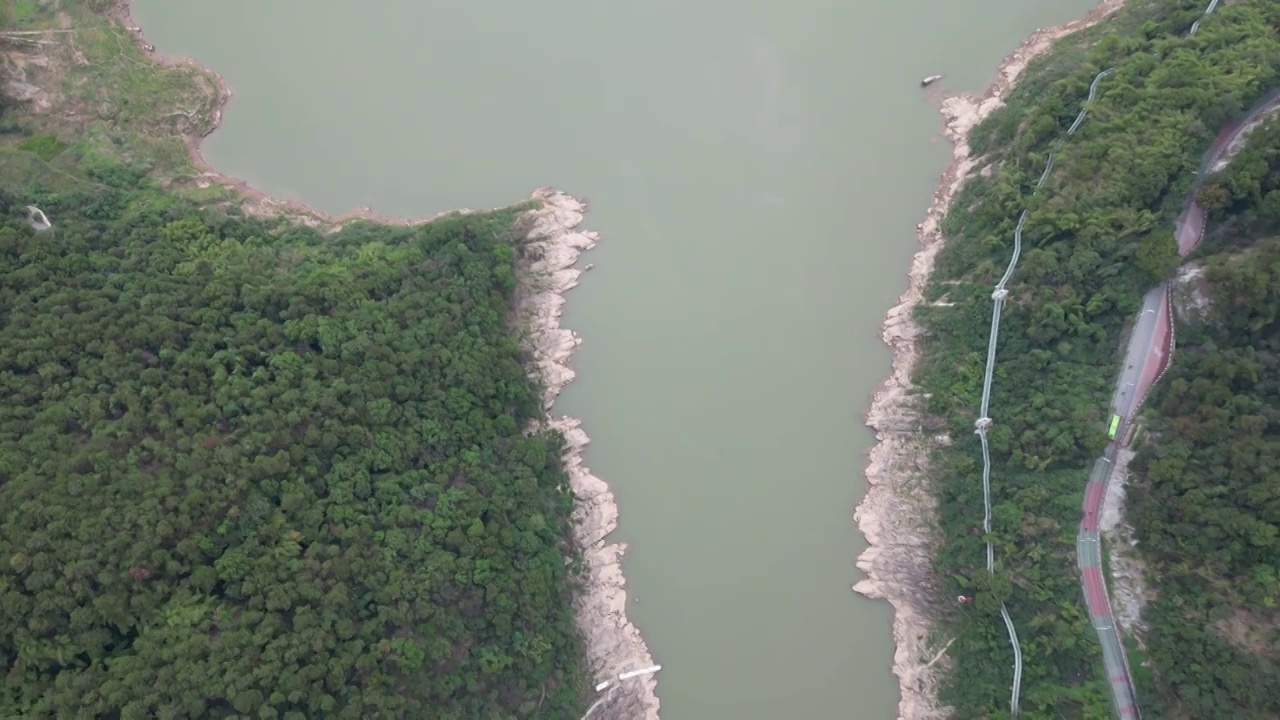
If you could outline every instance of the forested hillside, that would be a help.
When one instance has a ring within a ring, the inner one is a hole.
[[[588,681],[571,607],[570,497],[557,434],[527,436],[524,429],[541,414],[540,389],[527,377],[517,329],[511,326],[522,249],[515,210],[446,219],[409,229],[357,223],[331,235],[288,221],[244,218],[218,188],[160,186],[153,176],[181,177],[178,131],[89,112],[39,115],[19,102],[0,119],[0,667],[0,718],[577,718]],[[76,68],[106,79],[129,73],[137,117],[166,117],[159,100],[190,91],[181,74],[130,58],[126,71],[106,63]],[[129,48],[129,38],[73,3],[62,3],[84,21],[80,47]],[[38,232],[28,222],[27,204],[39,205],[54,226]],[[92,91],[122,91],[106,81]]]
[[[934,559],[942,597],[974,595],[975,603],[948,604],[939,642],[957,638],[947,653],[954,660],[941,697],[962,718],[1007,718],[1013,656],[997,609],[1003,600],[1020,632],[1024,666],[1022,706],[1024,718],[1101,718],[1113,712],[1095,634],[1088,623],[1075,564],[1075,537],[1088,470],[1105,445],[1108,408],[1125,326],[1140,304],[1140,292],[1172,275],[1178,265],[1172,223],[1216,130],[1280,83],[1280,5],[1269,0],[1243,0],[1223,5],[1189,38],[1186,31],[1205,11],[1200,0],[1134,1],[1104,24],[1066,39],[1028,70],[1005,106],[973,130],[971,145],[989,164],[989,172],[969,180],[943,226],[948,238],[917,318],[926,332],[916,376],[927,432],[946,432],[955,442],[934,451],[929,470],[941,503],[943,542]],[[1015,224],[1023,208],[1029,208],[1021,261],[1013,276],[1001,330],[990,411],[996,571],[993,583],[985,570],[980,447],[974,435],[991,310],[990,292],[1009,260]],[[1032,196],[1052,143],[1065,135],[1098,71],[1115,68],[1101,83],[1086,122],[1055,151],[1055,166],[1040,194]]]
[[[1248,147],[1198,194],[1212,211],[1203,262],[1209,267],[1188,291],[1204,294],[1209,303],[1198,311],[1187,301],[1191,321],[1180,325],[1175,358],[1147,413],[1151,433],[1134,464],[1136,485],[1131,492],[1132,515],[1141,551],[1154,577],[1152,598],[1143,612],[1150,629],[1144,638],[1152,667],[1144,694],[1148,716],[1178,718],[1275,718],[1280,712],[1280,236],[1280,122],[1251,133]]]
[[[511,213],[441,221],[410,231],[360,225],[335,236],[203,213],[154,190],[125,167],[95,171],[99,182],[65,194],[31,193],[55,224],[49,232],[32,232],[15,197],[0,201],[0,432],[0,650],[9,671],[0,716],[220,717],[239,711],[259,717],[502,717],[569,713],[582,686],[564,562],[569,507],[557,436],[523,437],[520,429],[541,410],[507,323],[515,284]]]

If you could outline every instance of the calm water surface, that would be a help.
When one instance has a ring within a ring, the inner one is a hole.
[[[664,720],[892,718],[897,701],[889,607],[853,595],[854,560],[865,545],[850,517],[863,492],[863,454],[873,439],[862,423],[870,392],[888,372],[889,354],[878,340],[878,325],[903,288],[918,223],[947,156],[936,113],[922,99],[918,79],[938,71],[952,89],[978,90],[1027,32],[1084,14],[1092,0],[907,0],[849,3],[804,0],[607,2],[242,0],[133,0],[134,14],[160,52],[194,56],[223,74],[236,92],[221,129],[204,146],[210,162],[264,190],[338,213],[363,204],[393,215],[418,216],[456,207],[494,207],[522,199],[536,186],[552,184],[591,200],[588,225],[603,232],[603,243],[586,258],[597,266],[572,295],[565,322],[586,339],[575,360],[580,373],[556,410],[583,417],[593,440],[587,461],[618,495],[633,605],[630,611],[663,668],[659,684]]]

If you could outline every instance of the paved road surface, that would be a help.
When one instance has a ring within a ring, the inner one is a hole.
[[[1087,607],[1102,647],[1104,660],[1118,715],[1123,720],[1140,720],[1140,714],[1123,644],[1116,627],[1103,574],[1098,522],[1102,501],[1118,452],[1150,388],[1156,384],[1169,365],[1175,342],[1170,285],[1166,282],[1148,291],[1130,337],[1124,361],[1112,399],[1112,413],[1122,417],[1116,437],[1095,464],[1086,486],[1082,520],[1077,540],[1077,555]],[[1280,109],[1280,93],[1273,93],[1243,118],[1224,127],[1205,156],[1192,188],[1175,223],[1175,232],[1180,255],[1185,256],[1197,247],[1204,236],[1206,213],[1193,199],[1204,178],[1221,167],[1238,148],[1243,134],[1261,118]]]

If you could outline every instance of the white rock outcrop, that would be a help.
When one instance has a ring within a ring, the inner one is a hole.
[[[945,135],[953,146],[953,156],[942,177],[924,221],[916,227],[921,248],[912,260],[908,288],[887,315],[881,336],[893,352],[893,373],[874,394],[866,424],[876,431],[877,443],[869,452],[868,491],[854,515],[869,544],[856,563],[867,576],[852,588],[867,597],[888,599],[895,612],[893,631],[896,647],[893,671],[899,680],[901,697],[898,714],[903,720],[929,720],[950,717],[951,709],[938,706],[936,669],[945,665],[946,640],[932,637],[931,617],[938,602],[947,602],[932,587],[931,555],[936,542],[936,503],[923,466],[932,445],[949,442],[948,438],[930,437],[919,425],[910,381],[917,357],[916,339],[920,332],[911,315],[921,301],[935,258],[945,241],[939,228],[956,194],[966,179],[987,164],[980,158],[973,158],[966,138],[975,125],[999,107],[1027,65],[1063,37],[1100,21],[1123,5],[1123,0],[1105,0],[1082,19],[1034,33],[1001,64],[994,82],[982,96],[963,94],[946,97],[941,104]]]
[[[617,681],[619,674],[653,665],[653,659],[638,630],[627,618],[625,582],[620,563],[626,548],[622,543],[608,544],[605,538],[617,527],[618,509],[608,485],[583,465],[582,453],[589,440],[578,419],[550,415],[556,395],[576,377],[569,360],[582,339],[560,325],[565,293],[577,285],[582,271],[574,267],[580,254],[597,244],[597,233],[578,230],[586,208],[583,202],[564,193],[544,188],[533,193],[542,206],[530,212],[529,250],[536,258],[523,279],[526,287],[520,302],[521,315],[527,327],[536,365],[545,389],[546,425],[564,434],[567,448],[564,462],[575,498],[574,523],[575,539],[582,551],[587,570],[586,584],[576,601],[577,620],[587,643],[587,656],[598,681],[614,680],[592,712],[592,717],[613,720],[657,720],[659,704],[653,674]]]

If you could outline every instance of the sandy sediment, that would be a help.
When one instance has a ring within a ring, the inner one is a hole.
[[[910,378],[918,356],[915,342],[920,332],[911,315],[920,302],[937,254],[945,241],[939,228],[956,193],[968,177],[982,164],[982,159],[971,157],[967,139],[970,129],[1000,106],[1027,64],[1061,38],[1100,21],[1123,5],[1123,0],[1105,0],[1084,17],[1067,24],[1035,32],[1001,63],[994,83],[980,96],[963,94],[946,97],[941,104],[945,135],[953,146],[953,156],[942,177],[924,221],[916,227],[921,248],[912,261],[907,289],[887,315],[881,336],[893,353],[892,374],[874,394],[866,423],[876,431],[877,442],[869,452],[868,491],[854,515],[869,544],[856,563],[867,576],[852,587],[864,596],[887,599],[895,610],[893,633],[896,647],[893,671],[900,683],[899,717],[908,720],[949,717],[951,709],[938,706],[936,691],[938,662],[947,662],[932,636],[931,618],[939,601],[931,568],[931,553],[936,541],[936,501],[928,485],[924,464],[930,447],[948,439],[927,437],[921,430]]]
[[[659,703],[653,674],[617,681],[618,673],[642,669],[654,662],[637,628],[627,620],[625,582],[620,563],[626,547],[621,543],[607,544],[604,539],[617,526],[618,510],[611,490],[583,465],[582,453],[589,440],[578,419],[551,415],[554,398],[575,376],[568,362],[580,339],[559,324],[566,291],[577,285],[581,271],[573,266],[579,255],[597,242],[597,233],[579,231],[586,207],[582,201],[550,188],[540,188],[530,196],[541,205],[528,213],[528,250],[538,258],[527,271],[520,299],[520,318],[526,323],[537,374],[544,385],[545,425],[561,432],[567,441],[564,462],[575,498],[574,527],[575,542],[582,551],[588,577],[574,602],[578,623],[586,641],[587,660],[600,683],[611,679],[612,685],[601,697],[591,716],[611,720],[657,720]],[[206,126],[193,128],[185,141],[202,186],[222,185],[238,193],[245,212],[286,217],[331,231],[354,219],[401,226],[419,225],[444,216],[475,212],[466,208],[415,219],[389,217],[364,207],[339,215],[329,215],[297,201],[278,200],[240,180],[217,172],[199,152],[202,140],[216,130],[232,91],[219,74],[189,58],[168,57],[155,51],[131,17],[128,0],[121,0],[109,12],[131,32],[134,42],[156,62],[167,66],[191,68],[213,85],[212,113]]]
[[[583,553],[587,574],[584,590],[576,598],[577,617],[587,644],[587,655],[598,682],[614,681],[591,717],[625,720],[657,720],[659,703],[653,674],[617,682],[618,674],[651,666],[654,661],[637,628],[627,619],[625,581],[619,562],[627,547],[620,543],[607,544],[605,538],[617,527],[618,509],[608,485],[583,465],[582,453],[589,440],[578,419],[550,415],[555,398],[576,376],[570,365],[571,356],[581,340],[575,333],[559,325],[566,292],[576,286],[582,270],[573,266],[581,253],[595,245],[598,234],[579,230],[586,204],[564,193],[544,188],[533,193],[543,206],[531,212],[530,248],[536,258],[527,276],[528,289],[521,301],[521,310],[528,327],[539,374],[545,386],[544,403],[550,427],[564,434],[567,449],[564,460],[576,501],[574,514],[575,538]]]

